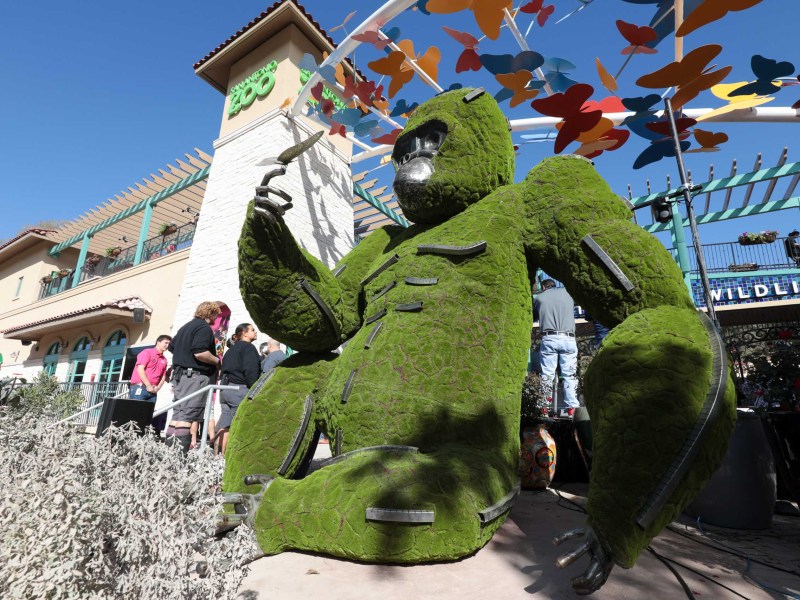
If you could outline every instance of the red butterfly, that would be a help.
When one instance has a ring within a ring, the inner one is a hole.
[[[519,10],[524,13],[529,14],[537,14],[537,22],[541,28],[543,27],[549,17],[553,13],[555,8],[554,5],[543,6],[543,0],[532,0],[527,4],[521,6]]]
[[[657,33],[653,28],[646,26],[638,26],[620,20],[616,20],[616,24],[619,31],[630,45],[622,50],[622,55],[643,53],[652,54],[658,51],[644,45],[657,39]]]
[[[343,137],[346,137],[346,126],[335,122],[332,122],[328,135],[333,135],[337,134]]]
[[[371,140],[373,143],[380,144],[394,145],[398,136],[403,130],[398,128],[393,130],[390,132],[381,136],[375,138]]]
[[[456,69],[457,74],[469,70],[478,72],[481,68],[481,64],[479,56],[476,51],[479,40],[469,33],[456,30],[443,26],[444,31],[465,47],[457,60]]]
[[[571,86],[564,93],[556,93],[549,97],[533,100],[531,106],[540,113],[549,116],[563,118],[564,122],[555,141],[554,150],[558,154],[569,144],[577,139],[581,133],[589,131],[597,125],[602,117],[602,110],[583,111],[584,104],[590,97],[594,91],[591,85],[579,83]]]
[[[644,127],[666,138],[671,138],[672,134],[668,118],[646,123]],[[686,131],[689,127],[694,126],[697,122],[696,120],[688,117],[675,118],[676,129],[678,133],[679,137],[684,137],[689,135]]]

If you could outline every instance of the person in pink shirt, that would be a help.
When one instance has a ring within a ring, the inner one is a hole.
[[[146,349],[138,354],[136,364],[130,380],[130,398],[144,401],[155,402],[158,390],[162,387],[166,380],[167,360],[163,353],[167,350],[172,338],[167,335],[162,335],[157,338],[155,347]]]

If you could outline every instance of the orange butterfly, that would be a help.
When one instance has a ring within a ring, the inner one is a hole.
[[[532,89],[527,87],[533,76],[532,72],[527,70],[520,70],[515,73],[509,74],[499,74],[495,75],[496,80],[505,88],[510,89],[513,93],[510,103],[510,107],[514,107],[528,100],[535,98],[539,93],[539,89]]]
[[[482,32],[491,39],[496,40],[499,36],[500,28],[504,18],[504,9],[510,10],[513,6],[513,0],[428,0],[426,10],[432,13],[443,14],[448,14],[470,9],[474,12],[476,21]]]
[[[697,48],[686,55],[681,61],[673,62],[654,72],[640,77],[636,83],[643,87],[653,89],[666,88],[674,86],[678,89],[672,100],[673,109],[677,109],[696,97],[699,93],[721,82],[732,70],[731,66],[724,67],[715,71],[710,70],[715,66],[707,66],[722,50],[721,45],[711,44]]]
[[[596,67],[602,84],[604,88],[613,93],[618,89],[618,85],[615,78],[610,74],[602,64],[599,58],[596,57]]]
[[[728,12],[735,11],[741,11],[759,4],[763,0],[705,0],[694,10],[686,17],[676,33],[676,37],[684,36],[710,23],[723,18]]]
[[[438,77],[438,64],[442,54],[437,47],[433,46],[428,49],[423,56],[419,57],[415,55],[413,44],[410,40],[402,40],[396,44],[401,50],[392,52],[384,58],[368,63],[369,68],[379,74],[391,77],[388,93],[390,98],[394,97],[399,90],[413,78],[415,72],[410,65],[406,63],[406,59],[415,60],[418,67],[422,70],[435,82]]]
[[[687,153],[708,152],[719,151],[718,145],[727,142],[729,138],[728,135],[723,132],[718,132],[716,133],[695,128],[693,131],[694,139],[700,144],[701,148],[692,149],[685,152]]]

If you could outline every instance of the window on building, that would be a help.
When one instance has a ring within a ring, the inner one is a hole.
[[[125,354],[127,340],[125,332],[121,330],[117,330],[111,334],[103,350],[102,357],[103,360],[99,377],[99,382],[115,382],[120,380]]]
[[[70,368],[68,381],[72,383],[80,383],[83,381],[88,355],[92,345],[91,340],[87,337],[82,337],[75,344],[70,355]]]
[[[18,281],[15,293],[14,298],[18,298],[20,295],[23,283],[24,277],[25,276],[19,276]]]
[[[44,372],[51,376],[55,375],[59,359],[59,355],[61,347],[59,342],[54,342],[48,349],[44,357],[44,363],[43,368]]]

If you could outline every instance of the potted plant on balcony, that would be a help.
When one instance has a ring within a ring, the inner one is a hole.
[[[96,265],[102,260],[101,256],[97,254],[92,254],[88,256],[87,255],[86,262],[87,264]]]
[[[176,233],[178,228],[177,224],[173,223],[165,223],[160,226],[159,230],[159,234],[166,237],[167,236]]]
[[[58,273],[59,277],[66,277],[70,275],[72,271],[68,268],[61,268]]]
[[[766,230],[759,232],[745,232],[738,236],[738,241],[740,245],[750,245],[772,243],[776,241],[779,232],[775,230]]]
[[[732,263],[728,265],[728,270],[732,272],[740,272],[753,271],[758,270],[758,264],[756,263],[749,262],[740,264],[736,263]]]
[[[106,256],[112,258],[116,258],[121,253],[122,249],[121,247],[117,246],[113,247],[111,247],[107,248],[105,252]]]
[[[50,283],[54,280],[53,279],[52,275],[46,275],[41,278],[41,280],[42,284],[46,284],[45,285]]]

